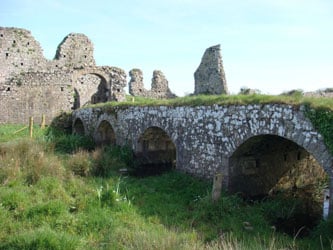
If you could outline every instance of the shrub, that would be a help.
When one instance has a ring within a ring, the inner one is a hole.
[[[91,171],[92,165],[92,161],[90,155],[87,151],[81,150],[79,150],[79,151],[69,157],[67,161],[67,166],[68,168],[73,174],[81,176],[88,176]]]

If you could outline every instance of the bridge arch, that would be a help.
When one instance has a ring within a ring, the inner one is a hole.
[[[289,189],[311,184],[326,178],[326,174],[323,167],[319,163],[305,148],[290,140],[280,136],[269,134],[263,134],[248,138],[235,150],[229,159],[229,190],[232,192],[240,192],[248,196],[267,195],[284,177],[284,188]]]
[[[73,123],[73,134],[84,135],[86,134],[86,130],[83,122],[80,118],[76,118]]]
[[[140,134],[136,143],[135,152],[135,156],[138,161],[139,167],[139,171],[149,174],[157,174],[175,168],[176,163],[177,159],[177,152],[176,145],[171,138],[167,132],[163,129],[157,126],[151,126],[147,128]]]
[[[97,145],[115,145],[116,143],[116,135],[114,130],[110,122],[104,119],[97,125],[97,127],[94,134],[94,138]]]

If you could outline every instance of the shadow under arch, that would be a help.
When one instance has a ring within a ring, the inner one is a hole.
[[[137,145],[135,152],[135,157],[138,162],[138,166],[137,168],[136,175],[144,176],[147,175],[153,175],[160,174],[164,172],[175,168],[177,155],[176,151],[176,147],[174,143],[168,134],[162,129],[155,126],[153,126],[146,129],[140,136],[138,140]]]
[[[85,130],[84,125],[81,119],[79,118],[78,118],[74,121],[73,126],[73,134],[81,135],[85,135]]]
[[[328,178],[328,174],[313,156],[305,149],[301,146],[290,140],[276,135],[264,134],[251,137],[238,147],[229,159],[229,169],[230,173],[229,186],[229,191],[233,193],[239,193],[245,198],[252,200],[267,198],[272,199],[279,199],[285,201],[277,207],[278,211],[270,208],[273,211],[267,212],[269,215],[269,221],[275,225],[277,229],[291,235],[299,231],[299,236],[305,236],[314,228],[325,215],[324,207],[326,202],[324,195],[324,188]],[[288,211],[288,213],[283,213],[283,211]]]
[[[96,130],[94,137],[96,144],[100,146],[103,145],[115,145],[116,143],[116,136],[114,130],[112,126],[108,121],[104,120],[102,120]]]
[[[290,140],[276,135],[266,134],[251,137],[241,144],[234,152],[229,159],[229,167],[230,175],[229,190],[232,192],[239,192],[249,197],[265,195],[273,191],[276,185],[284,186],[285,189],[297,188],[314,183],[327,177],[324,169],[312,155],[307,150]]]

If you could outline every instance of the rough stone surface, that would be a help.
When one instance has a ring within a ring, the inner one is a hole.
[[[134,96],[138,96],[158,99],[171,98],[177,97],[176,96],[176,95],[172,93],[168,86],[168,82],[162,71],[156,70],[153,72],[153,76],[151,86],[151,90],[148,90],[144,88],[143,78],[143,74],[141,70],[139,69],[132,69],[129,73],[129,74],[131,78],[129,84],[129,93]]]
[[[281,161],[293,159],[293,163],[304,160],[310,169],[313,165],[307,155],[311,154],[320,166],[331,176],[333,175],[332,162],[332,157],[329,153],[324,143],[323,138],[313,127],[311,123],[304,115],[302,107],[298,108],[290,105],[275,104],[255,105],[239,105],[221,106],[217,105],[192,107],[139,107],[117,108],[103,112],[101,108],[88,108],[74,111],[73,118],[74,131],[76,123],[80,124],[77,130],[94,136],[103,120],[109,122],[115,134],[115,142],[120,145],[129,144],[135,152],[140,151],[140,139],[146,130],[152,127],[157,127],[165,131],[176,147],[176,168],[187,173],[212,179],[216,173],[223,173],[223,185],[235,191],[238,187],[234,185],[238,177],[250,180],[258,180],[265,184],[257,187],[256,195],[262,191],[268,192],[281,176],[283,171],[292,166],[287,164],[278,169]],[[275,163],[271,166],[269,159],[273,155],[277,155],[272,159]],[[241,150],[243,144],[249,150]],[[255,152],[267,152],[261,156]],[[271,142],[272,135],[275,139]],[[235,157],[240,160],[235,162]]]
[[[203,56],[200,64],[198,68],[194,74],[195,82],[195,90],[194,94],[217,94],[215,95],[224,94],[228,94],[228,90],[227,85],[220,49],[220,45],[216,45],[211,47],[206,50]]]
[[[112,100],[121,101],[125,99],[126,74],[123,70],[113,67],[100,67],[95,65],[95,61],[93,55],[93,46],[90,40],[85,35],[72,33],[67,36],[58,47],[54,60],[48,60],[44,58],[42,50],[39,43],[35,40],[30,31],[22,29],[0,27],[0,108],[2,111],[0,118],[0,123],[27,123],[29,116],[34,116],[37,122],[44,113],[48,123],[62,111],[69,111],[89,103],[103,102]]]

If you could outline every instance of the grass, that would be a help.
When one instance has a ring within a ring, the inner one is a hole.
[[[135,97],[127,96],[126,102],[115,102],[101,103],[90,106],[93,107],[98,107],[103,109],[114,108],[124,108],[132,106],[170,106],[174,107],[179,106],[199,106],[222,105],[237,105],[260,104],[288,104],[296,106],[304,105],[308,105],[312,108],[322,108],[330,110],[333,110],[333,98],[327,98],[305,97],[300,92],[296,92],[292,95],[265,95],[261,94],[245,95],[201,95],[180,97],[172,99],[152,99],[140,97]]]
[[[34,139],[11,137],[7,126],[0,126],[0,132],[6,130],[8,141],[0,143],[0,249],[247,249],[333,249],[333,221],[322,222],[308,238],[291,237],[272,229],[267,216],[267,210],[271,215],[276,203],[258,202],[249,205],[237,196],[223,193],[221,200],[215,204],[210,201],[211,183],[177,172],[172,171],[159,176],[140,178],[119,175],[118,168],[130,167],[132,158],[127,148],[107,147],[103,149],[95,149],[85,142],[91,139],[67,136],[59,140],[60,135],[52,137],[49,132],[39,131]],[[63,145],[67,150],[60,150],[58,145]]]

